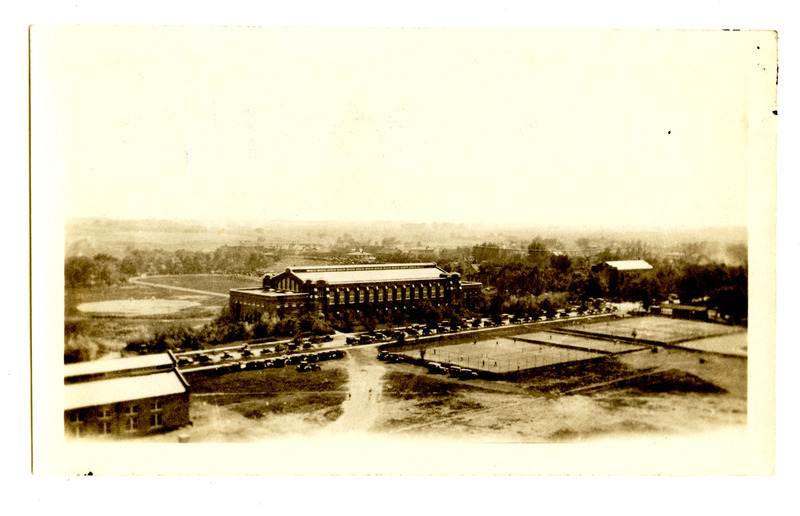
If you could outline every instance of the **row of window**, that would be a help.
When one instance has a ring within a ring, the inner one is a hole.
[[[279,282],[276,288],[283,290],[295,290],[296,286],[295,282],[290,279],[286,278],[288,279],[284,279]]]
[[[139,420],[138,416],[140,408],[136,405],[128,405],[122,413],[122,430],[126,432],[135,432],[138,428]],[[105,406],[100,409],[100,413],[97,419],[97,427],[101,435],[107,435],[112,433],[112,425],[115,412],[113,407],[109,406]],[[151,430],[157,429],[163,427],[163,403],[159,400],[155,400],[150,403],[149,424]],[[70,427],[74,436],[79,437],[87,430],[85,416],[78,411],[70,413]]]
[[[242,301],[238,303],[242,306],[247,306],[264,309],[268,308],[268,304],[263,302],[259,303],[250,302],[246,301]],[[280,306],[289,307],[295,308],[302,305],[302,303],[293,302],[289,303],[285,303]]]
[[[327,296],[329,304],[349,304],[369,302],[375,302],[377,297],[378,302],[384,302],[384,289],[370,289],[365,291],[363,290],[338,292],[329,293]],[[413,299],[432,299],[444,297],[444,289],[435,286],[427,287],[417,287],[396,290],[392,288],[385,291],[386,301],[411,300],[413,295]]]

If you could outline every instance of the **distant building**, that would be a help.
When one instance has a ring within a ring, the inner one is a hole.
[[[358,251],[354,251],[347,254],[345,258],[348,263],[357,264],[369,263],[373,263],[376,261],[376,257],[371,254],[359,249]]]
[[[687,305],[672,303],[662,303],[660,306],[652,307],[651,311],[658,314],[681,318],[701,320],[707,320],[710,318],[711,314],[707,306]]]
[[[111,360],[92,361],[65,365],[65,400],[64,411],[65,433],[72,437],[140,436],[182,426],[189,423],[189,386],[176,367],[176,362],[172,353],[166,353]]]
[[[607,261],[592,267],[592,271],[599,274],[601,284],[613,295],[617,292],[621,284],[629,278],[633,276],[637,276],[647,273],[653,269],[652,265],[643,260],[619,260],[615,261]]]
[[[346,309],[361,311],[368,308],[387,312],[391,310],[406,309],[416,304],[426,301],[438,306],[464,301],[469,307],[481,292],[481,284],[474,282],[462,282],[458,273],[448,273],[433,263],[389,264],[309,267],[292,267],[277,275],[265,275],[261,288],[230,289],[230,309],[237,318],[255,321],[267,312],[285,313],[307,309],[321,312],[328,316],[335,315]]]
[[[597,266],[602,269],[615,270],[619,272],[626,272],[652,270],[652,266],[647,262],[643,260],[620,260],[616,261],[607,261]]]

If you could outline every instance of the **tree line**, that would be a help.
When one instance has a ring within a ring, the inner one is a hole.
[[[211,252],[178,250],[174,251],[129,249],[122,258],[103,253],[91,257],[83,256],[72,256],[65,260],[65,284],[67,288],[76,288],[116,284],[130,277],[142,275],[205,274],[209,273],[255,275],[261,275],[283,256],[278,250],[253,246],[223,246]]]
[[[537,313],[576,304],[581,309],[587,308],[598,298],[620,301],[640,302],[645,308],[675,297],[685,304],[702,304],[727,315],[736,322],[744,322],[747,317],[747,265],[727,265],[723,263],[694,263],[687,260],[669,260],[649,252],[644,244],[636,243],[627,250],[604,251],[592,260],[581,257],[572,257],[562,252],[552,252],[540,241],[534,241],[528,246],[526,254],[505,249],[501,246],[487,243],[477,246],[476,254],[483,258],[463,268],[465,278],[481,282],[489,288],[485,304],[509,312]],[[643,273],[619,274],[611,282],[603,270],[592,266],[604,261],[641,258],[651,264],[653,269]]]

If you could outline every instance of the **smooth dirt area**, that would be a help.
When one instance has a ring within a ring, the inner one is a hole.
[[[689,341],[680,343],[681,347],[703,351],[735,355],[745,357],[748,355],[748,335],[746,331],[739,333]]]
[[[88,314],[109,315],[127,317],[131,317],[170,314],[178,312],[184,309],[201,305],[198,302],[178,299],[130,299],[126,300],[105,301],[90,303],[83,303],[77,306],[78,311]]]
[[[343,364],[346,368],[349,379],[347,386],[348,391],[346,400],[341,404],[342,415],[325,430],[334,433],[359,433],[371,430],[380,416],[385,368],[382,362],[376,360],[376,351],[374,347],[365,349],[354,349],[348,352]]]

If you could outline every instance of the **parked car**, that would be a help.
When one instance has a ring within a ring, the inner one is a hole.
[[[447,373],[447,369],[445,367],[440,364],[436,362],[431,362],[427,364],[428,372],[431,374],[445,374]]]
[[[295,369],[299,372],[320,371],[320,366],[314,363],[302,363]]]
[[[478,376],[477,372],[469,369],[462,369],[459,374],[458,377],[461,379],[473,379],[478,378]]]

